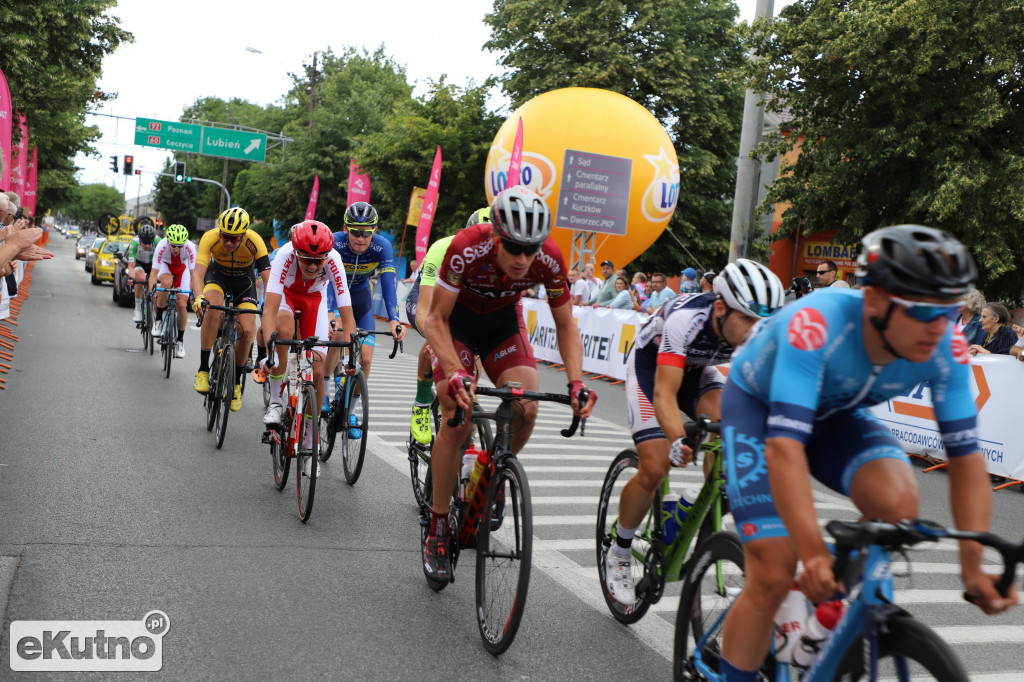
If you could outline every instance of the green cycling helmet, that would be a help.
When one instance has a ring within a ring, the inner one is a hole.
[[[491,223],[490,214],[490,207],[485,207],[480,209],[479,209],[472,213],[466,223],[466,227],[482,223]]]
[[[169,226],[166,230],[165,237],[171,245],[178,246],[184,245],[188,241],[189,235],[187,228],[180,224],[176,224]]]

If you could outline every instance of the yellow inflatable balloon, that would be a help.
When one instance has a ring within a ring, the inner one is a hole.
[[[488,202],[508,184],[508,168],[520,118],[524,125],[521,182],[545,199],[554,217],[553,236],[569,263],[575,230],[595,232],[595,264],[607,259],[621,269],[647,249],[664,230],[675,209],[679,191],[680,177],[676,153],[667,133],[655,117],[633,100],[612,91],[589,88],[566,88],[545,93],[528,101],[509,117],[497,133],[487,159],[485,181]]]

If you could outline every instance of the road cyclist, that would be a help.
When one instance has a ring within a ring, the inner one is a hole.
[[[334,290],[342,324],[342,341],[349,342],[356,329],[343,265],[334,245],[330,228],[322,222],[307,220],[296,225],[289,242],[281,247],[275,257],[265,297],[261,326],[268,339],[276,332],[276,340],[289,341],[297,336],[300,340],[315,336],[326,341],[329,335],[329,324],[325,301],[327,287]],[[282,384],[287,368],[288,346],[281,346],[273,358],[269,354],[265,361],[270,394],[270,401],[264,416],[264,424],[270,426],[280,424],[284,409],[282,402]],[[323,381],[326,350],[323,346],[314,347],[313,380],[318,402],[306,408],[311,412],[303,418],[319,421],[316,406],[322,403],[325,390]],[[299,446],[305,450],[319,447],[319,443],[303,443]],[[316,476],[319,472],[319,462],[316,475],[311,471],[297,472],[297,475]],[[307,428],[302,431],[310,437],[316,429]],[[346,367],[346,372],[354,374],[355,368]]]
[[[707,415],[713,422],[721,419],[721,397],[725,379],[716,366],[730,361],[734,349],[740,346],[757,323],[783,306],[785,293],[781,280],[763,264],[745,258],[727,265],[714,280],[713,292],[680,294],[665,302],[638,332],[632,353],[627,361],[626,396],[628,422],[638,457],[638,469],[622,490],[614,529],[607,529],[615,539],[598,565],[606,598],[624,610],[634,605],[636,576],[645,570],[645,557],[631,550],[635,533],[650,510],[656,493],[669,473],[670,465],[685,466],[692,461],[692,449],[684,443],[685,431],[683,415],[694,421],[698,415]],[[711,457],[705,457],[705,474],[710,469]]]
[[[154,227],[148,224],[143,224],[130,242],[126,251],[125,259],[127,263],[128,276],[135,280],[134,289],[135,303],[133,317],[133,323],[140,323],[143,318],[143,311],[142,307],[145,288],[144,284],[151,270],[155,249],[156,231]]]
[[[720,670],[725,681],[755,680],[771,646],[774,616],[791,589],[799,560],[804,568],[795,583],[813,604],[832,600],[837,588],[831,554],[818,525],[810,477],[849,497],[866,519],[895,523],[918,517],[918,489],[908,457],[888,428],[868,411],[869,407],[927,383],[947,454],[952,516],[959,531],[987,532],[991,508],[990,482],[978,441],[976,409],[969,387],[970,366],[966,340],[952,323],[977,276],[977,265],[963,244],[946,232],[919,225],[900,225],[879,229],[864,236],[857,271],[863,289],[826,289],[792,303],[760,326],[749,342],[735,357],[722,397],[722,435],[730,509],[742,541],[746,583],[723,621]],[[973,602],[987,614],[1001,613],[1017,601],[1016,588],[1001,596],[993,586],[997,578],[982,571],[982,545],[964,540],[960,544],[961,579]]]
[[[448,583],[453,575],[448,547],[448,515],[459,468],[460,446],[467,440],[472,422],[472,398],[462,381],[469,378],[471,388],[475,356],[482,358],[484,370],[497,387],[513,381],[526,391],[537,391],[539,380],[519,301],[521,292],[542,282],[546,288],[560,351],[566,369],[573,412],[583,418],[589,417],[596,395],[591,391],[584,405],[577,400],[582,384],[582,340],[572,314],[564,261],[560,250],[551,237],[551,212],[542,199],[524,186],[515,186],[496,195],[491,205],[491,224],[483,223],[460,231],[452,241],[442,261],[423,328],[436,358],[433,375],[442,413],[442,425],[432,446],[432,503],[429,526],[424,542],[424,573],[429,584]],[[530,437],[536,417],[537,402],[523,400],[516,405],[522,412],[509,448],[518,454]],[[462,423],[450,423],[458,406],[467,412]]]
[[[199,241],[193,277],[193,290],[202,292],[196,299],[192,309],[198,314],[204,300],[216,305],[224,306],[224,293],[231,292],[235,307],[257,309],[258,294],[257,279],[261,279],[265,290],[269,279],[270,262],[266,246],[262,238],[254,231],[248,228],[250,221],[248,213],[239,206],[223,211],[218,218],[218,229],[207,231]],[[199,369],[196,374],[193,388],[203,395],[209,391],[209,364],[210,352],[219,329],[222,313],[211,309],[202,319]],[[239,411],[242,405],[241,376],[250,355],[250,347],[255,336],[255,315],[241,315],[238,320],[239,331],[235,354],[236,368],[235,393],[230,404],[230,411]]]
[[[193,282],[192,277],[196,262],[196,247],[189,239],[188,229],[180,224],[172,224],[167,228],[165,238],[161,240],[154,250],[150,279],[151,289],[155,279],[162,289],[175,289],[188,290]],[[187,319],[187,309],[188,293],[178,293],[175,298],[175,304],[177,311],[177,332],[174,350],[174,358],[181,359],[185,358],[184,336]],[[164,291],[155,291],[155,319],[153,331],[154,338],[159,338],[163,333],[164,314],[168,304],[168,294]]]

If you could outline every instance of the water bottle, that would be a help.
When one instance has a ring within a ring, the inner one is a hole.
[[[794,666],[805,669],[810,667],[826,644],[843,613],[844,608],[841,600],[836,599],[819,604],[809,618],[799,642],[792,651],[792,661]]]
[[[466,486],[466,500],[472,500],[476,494],[478,484],[484,470],[490,463],[489,453],[485,450],[478,450],[476,460],[469,477],[469,480]]]
[[[460,497],[464,503],[470,499],[467,494],[468,483],[470,478],[480,451],[471,445],[466,451],[462,458],[462,465],[460,475]]]
[[[663,496],[662,501],[662,525],[663,541],[666,545],[670,545],[674,542],[680,526],[676,518],[676,509],[680,501],[680,496],[674,493],[670,493]]]
[[[328,376],[325,380],[325,396],[328,405],[334,401],[336,386],[333,377]]]
[[[810,603],[794,582],[786,598],[780,606],[774,618],[774,656],[777,661],[783,663],[792,663],[794,651],[797,647],[806,625],[810,611]]]

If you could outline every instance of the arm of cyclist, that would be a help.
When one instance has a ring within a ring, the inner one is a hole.
[[[459,294],[442,287],[434,287],[425,319],[424,331],[431,348],[449,380],[465,370],[456,353],[450,330],[449,321]],[[449,385],[455,393],[453,397],[458,405],[467,411],[472,408],[472,398],[461,385],[453,383]]]
[[[198,315],[203,301],[205,300],[203,294],[205,277],[208,267],[208,263],[201,262],[197,256],[197,261],[192,271],[192,289],[195,296],[195,301],[193,307],[193,311]]]
[[[947,459],[951,506],[956,527],[961,530],[988,531],[991,511],[991,485],[984,458],[980,451],[971,454]],[[967,592],[976,597],[974,603],[987,614],[991,615],[1002,612],[1018,602],[1017,586],[1012,584],[1007,597],[1000,596],[993,586],[1000,576],[989,574],[982,570],[982,545],[968,541],[960,541],[961,578]]]
[[[803,562],[803,570],[797,581],[798,586],[812,602],[817,603],[830,599],[837,588],[832,569],[833,558],[827,547],[818,524],[805,448],[801,442],[787,437],[771,437],[765,441],[765,458],[771,491],[777,511],[796,547],[799,559]]]
[[[662,363],[660,355],[656,370],[653,405],[657,421],[667,439],[671,443],[670,458],[673,466],[685,467],[693,461],[693,450],[681,442],[685,434],[685,425],[678,405],[677,396],[684,377],[684,369],[682,365]]]
[[[390,326],[391,335],[398,341],[403,340],[407,330],[399,321],[397,301],[396,274],[396,269],[393,262],[393,254],[390,243],[386,243],[381,253],[380,270],[380,282],[382,289],[382,296]]]
[[[563,304],[549,307],[556,329],[556,334],[559,350],[570,386],[570,392],[573,397],[572,406],[574,414],[584,419],[589,418],[597,399],[597,394],[592,389],[585,405],[579,406],[576,395],[583,386],[582,377],[582,359],[583,353],[581,337],[576,322],[572,315],[572,306],[568,302],[567,296]],[[435,291],[434,298],[440,292]]]

